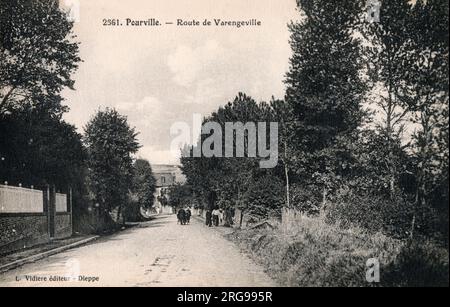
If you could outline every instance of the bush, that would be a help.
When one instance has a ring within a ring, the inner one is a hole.
[[[323,197],[322,192],[318,190],[317,186],[306,186],[293,184],[290,188],[290,204],[303,213],[310,215],[317,215],[320,213],[321,205],[323,201]]]
[[[283,182],[275,177],[266,175],[254,180],[249,186],[248,190],[241,201],[247,205],[246,210],[248,214],[258,217],[266,218],[270,216],[281,216],[281,209],[285,203],[285,191]]]
[[[385,270],[384,278],[387,285],[394,286],[425,287],[449,287],[449,257],[448,250],[438,247],[429,241],[423,242],[413,241],[415,242],[405,245],[393,263],[390,264]]]
[[[357,192],[353,190],[345,188],[341,188],[332,200],[332,204],[327,209],[326,215],[328,223],[338,223],[342,228],[360,227],[372,233],[381,232],[389,236],[400,239],[410,238],[413,216],[416,214],[415,235],[436,239],[438,241],[443,242],[442,236],[439,235],[438,223],[437,220],[438,216],[431,207],[414,207],[414,204],[403,197],[399,195],[392,198],[367,193]]]
[[[396,286],[417,286],[420,279],[423,285],[448,285],[448,252],[431,243],[423,246],[408,246],[402,241],[394,239],[378,233],[371,234],[357,228],[342,229],[336,225],[329,225],[322,218],[307,219],[289,234],[285,234],[278,230],[245,230],[236,232],[230,235],[231,239],[235,241],[244,249],[250,252],[254,259],[268,269],[268,273],[283,286],[308,287],[312,286],[339,287]],[[375,258],[380,261],[381,275],[381,284],[371,284],[366,281],[366,261],[371,258]]]
[[[122,214],[125,221],[130,222],[138,222],[145,221],[145,219],[141,212],[142,206],[140,202],[130,201],[129,202],[126,206],[124,206]]]

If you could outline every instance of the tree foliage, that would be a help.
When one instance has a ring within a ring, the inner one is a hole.
[[[167,197],[167,204],[175,209],[193,205],[193,198],[192,189],[190,186],[182,184],[177,184],[168,188]]]
[[[154,195],[156,190],[156,179],[154,178],[152,169],[150,164],[147,160],[141,159],[137,159],[133,165],[133,184],[132,191],[135,195],[138,203],[141,207],[148,209],[152,207],[154,203],[155,199]]]
[[[187,182],[192,188],[194,197],[209,210],[217,206],[225,209],[234,208],[249,212],[256,212],[262,217],[266,216],[274,207],[281,208],[279,198],[283,199],[285,194],[283,189],[278,189],[278,184],[276,190],[281,193],[271,207],[264,206],[263,202],[253,203],[257,197],[254,193],[262,186],[260,177],[264,178],[265,175],[273,174],[280,170],[264,170],[259,167],[259,158],[249,157],[248,146],[245,145],[244,157],[238,157],[220,158],[192,157],[193,148],[187,148],[187,153],[182,158],[182,170],[187,178]],[[226,123],[249,123],[268,122],[275,119],[274,110],[269,103],[257,103],[254,99],[240,92],[233,101],[220,108],[203,121],[219,123],[224,132]],[[250,136],[247,129],[244,143],[248,144]],[[236,150],[236,139],[234,139],[232,146]],[[202,135],[201,140],[205,139],[209,135]],[[222,144],[225,144],[225,136],[223,135],[223,140]],[[265,199],[270,200],[269,193]],[[279,172],[276,176],[283,174]]]
[[[45,105],[54,112],[62,112],[60,91],[64,88],[73,88],[74,82],[71,77],[81,59],[78,55],[79,48],[77,43],[73,41],[75,37],[72,33],[73,22],[68,21],[66,14],[58,7],[58,1],[38,0],[0,0],[0,115],[19,109],[25,105],[33,106],[40,105]]]
[[[129,191],[133,188],[132,182],[133,178],[133,156],[138,150],[140,146],[136,138],[137,134],[134,128],[131,128],[127,122],[127,118],[121,115],[115,109],[107,109],[97,113],[90,121],[85,128],[84,142],[88,153],[89,181],[89,187],[96,201],[104,212],[110,212],[114,209],[119,208],[119,214],[122,206],[127,204]]]
[[[297,174],[297,180],[310,181],[315,173],[323,176],[332,171],[327,151],[334,145],[338,137],[353,132],[361,123],[364,113],[361,107],[367,89],[362,78],[361,44],[360,40],[354,36],[354,30],[358,22],[361,9],[361,1],[345,1],[333,2],[322,0],[305,1],[299,0],[298,4],[303,16],[300,22],[291,24],[291,44],[293,52],[290,62],[290,68],[287,74],[286,82],[287,86],[286,101],[291,107],[293,116],[291,124],[293,133],[291,140],[291,144],[294,148],[291,167]]]
[[[35,110],[28,110],[15,113],[5,117],[0,122],[0,165],[0,179],[2,183],[6,181],[14,186],[20,183],[26,186],[42,187],[48,184],[56,185],[58,189],[65,189],[79,181],[80,173],[84,169],[86,154],[79,134],[74,126],[67,123],[56,117],[49,116],[46,112]]]
[[[379,23],[365,21],[366,1],[297,0],[302,17],[299,22],[290,24],[292,55],[286,78],[287,89],[285,101],[273,99],[270,103],[258,103],[242,93],[232,102],[212,113],[205,121],[233,122],[277,121],[280,127],[279,140],[280,154],[278,167],[271,170],[260,170],[255,158],[182,158],[182,167],[195,196],[208,206],[212,199],[223,208],[238,208],[249,213],[256,213],[262,217],[282,206],[293,206],[308,214],[320,214],[323,210],[338,221],[403,238],[416,232],[432,238],[448,234],[448,209],[448,2],[441,0],[420,1],[394,0],[382,0]]]

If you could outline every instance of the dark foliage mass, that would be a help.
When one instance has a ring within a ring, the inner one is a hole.
[[[443,225],[448,224],[448,53],[448,4],[444,1],[382,1],[379,23],[365,20],[365,1],[345,1],[335,2],[315,0],[311,1],[298,1],[302,21],[290,24],[292,55],[286,78],[287,89],[285,99],[259,103],[241,92],[235,99],[206,118],[204,122],[216,121],[223,127],[226,122],[241,122],[276,121],[279,125],[279,162],[276,168],[268,170],[260,169],[256,158],[182,158],[182,163],[189,185],[193,187],[193,197],[206,206],[233,207],[264,219],[284,206],[293,207],[308,215],[327,214],[332,222],[363,227],[373,232],[381,231],[397,237],[412,238],[416,235],[436,238],[445,245],[448,234]],[[406,133],[406,127],[414,125],[415,131],[411,136]],[[211,192],[218,197],[214,205],[210,201]],[[196,147],[186,149],[193,152]]]
[[[366,20],[367,1],[297,0],[301,21],[290,24],[292,55],[289,69],[285,77],[286,93],[284,99],[258,102],[243,92],[204,119],[204,123],[216,122],[224,130],[226,123],[278,122],[278,165],[270,169],[260,168],[261,158],[254,157],[245,145],[243,158],[191,157],[210,135],[202,134],[197,145],[185,148],[180,162],[188,183],[171,187],[159,200],[162,204],[180,207],[188,205],[208,209],[219,207],[226,212],[241,211],[241,216],[250,215],[252,221],[280,218],[283,207],[298,211],[306,220],[286,238],[275,230],[254,230],[235,233],[234,237],[286,285],[339,285],[361,286],[365,260],[371,257],[378,257],[386,270],[382,285],[407,286],[448,285],[449,84],[448,63],[449,47],[448,24],[449,9],[447,0],[382,0],[379,22]],[[74,219],[84,229],[99,230],[98,224],[110,225],[136,215],[141,209],[149,209],[154,202],[155,182],[150,164],[134,157],[139,148],[137,133],[124,116],[112,109],[98,111],[84,129],[83,136],[61,118],[66,109],[60,92],[65,88],[74,88],[73,74],[81,60],[72,24],[54,1],[0,0],[0,183],[39,187],[51,184],[62,190],[74,187]],[[244,136],[245,143],[255,141],[258,145],[264,138],[253,139],[248,128]],[[233,140],[232,147],[237,150],[237,141]]]
[[[118,209],[117,218],[119,218],[123,209],[123,206],[127,204],[129,197],[129,192],[133,187],[132,183],[133,177],[133,161],[132,154],[136,153],[140,147],[136,139],[137,135],[134,129],[129,126],[126,118],[113,109],[107,109],[104,111],[99,111],[91,120],[85,128],[84,142],[89,156],[87,163],[89,171],[88,186],[94,196],[94,200],[98,205],[102,213],[111,213],[114,209]]]
[[[448,285],[448,228],[448,106],[449,102],[448,79],[448,2],[441,0],[428,1],[382,0],[379,22],[366,19],[367,1],[298,0],[301,21],[290,24],[292,55],[285,82],[287,86],[285,99],[258,103],[244,94],[239,94],[234,101],[220,108],[204,121],[235,122],[277,121],[279,125],[279,163],[275,169],[262,170],[255,159],[182,158],[182,167],[196,199],[206,207],[236,208],[258,220],[274,217],[284,207],[293,208],[305,216],[314,217],[321,221],[324,236],[314,234],[314,225],[301,225],[299,241],[285,248],[286,243],[276,239],[268,241],[257,233],[242,234],[245,248],[252,250],[259,260],[272,262],[267,266],[275,266],[273,272],[292,279],[284,282],[291,285],[363,285],[354,280],[363,273],[363,267],[354,264],[363,262],[362,250],[379,255],[386,253],[392,257],[385,262],[389,269],[383,285]],[[368,241],[378,237],[386,246],[366,246],[356,238],[349,237],[347,241],[330,233],[351,231],[357,228]],[[346,248],[355,249],[354,258],[343,252]],[[417,242],[427,242],[428,250],[420,247]],[[331,254],[342,252],[342,258]],[[286,265],[286,257],[293,257]]]

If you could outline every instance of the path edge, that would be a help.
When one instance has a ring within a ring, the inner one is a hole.
[[[88,238],[63,246],[44,252],[40,253],[21,259],[0,266],[0,274],[4,273],[11,270],[15,269],[29,263],[32,263],[37,261],[68,250],[84,245],[96,240],[101,237],[96,235],[97,236],[92,236]]]

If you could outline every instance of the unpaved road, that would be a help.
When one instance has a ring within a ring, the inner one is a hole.
[[[253,263],[249,258],[242,254],[236,246],[224,238],[216,231],[208,228],[194,219],[189,226],[177,225],[176,216],[160,216],[154,220],[110,237],[104,238],[92,244],[64,252],[0,275],[0,286],[135,286],[150,287],[154,286],[199,287],[263,287],[277,286],[264,272],[262,268]],[[88,278],[80,282],[79,276]],[[26,280],[26,276],[34,281]],[[79,281],[71,281],[74,277]],[[67,281],[61,279],[67,277]]]

